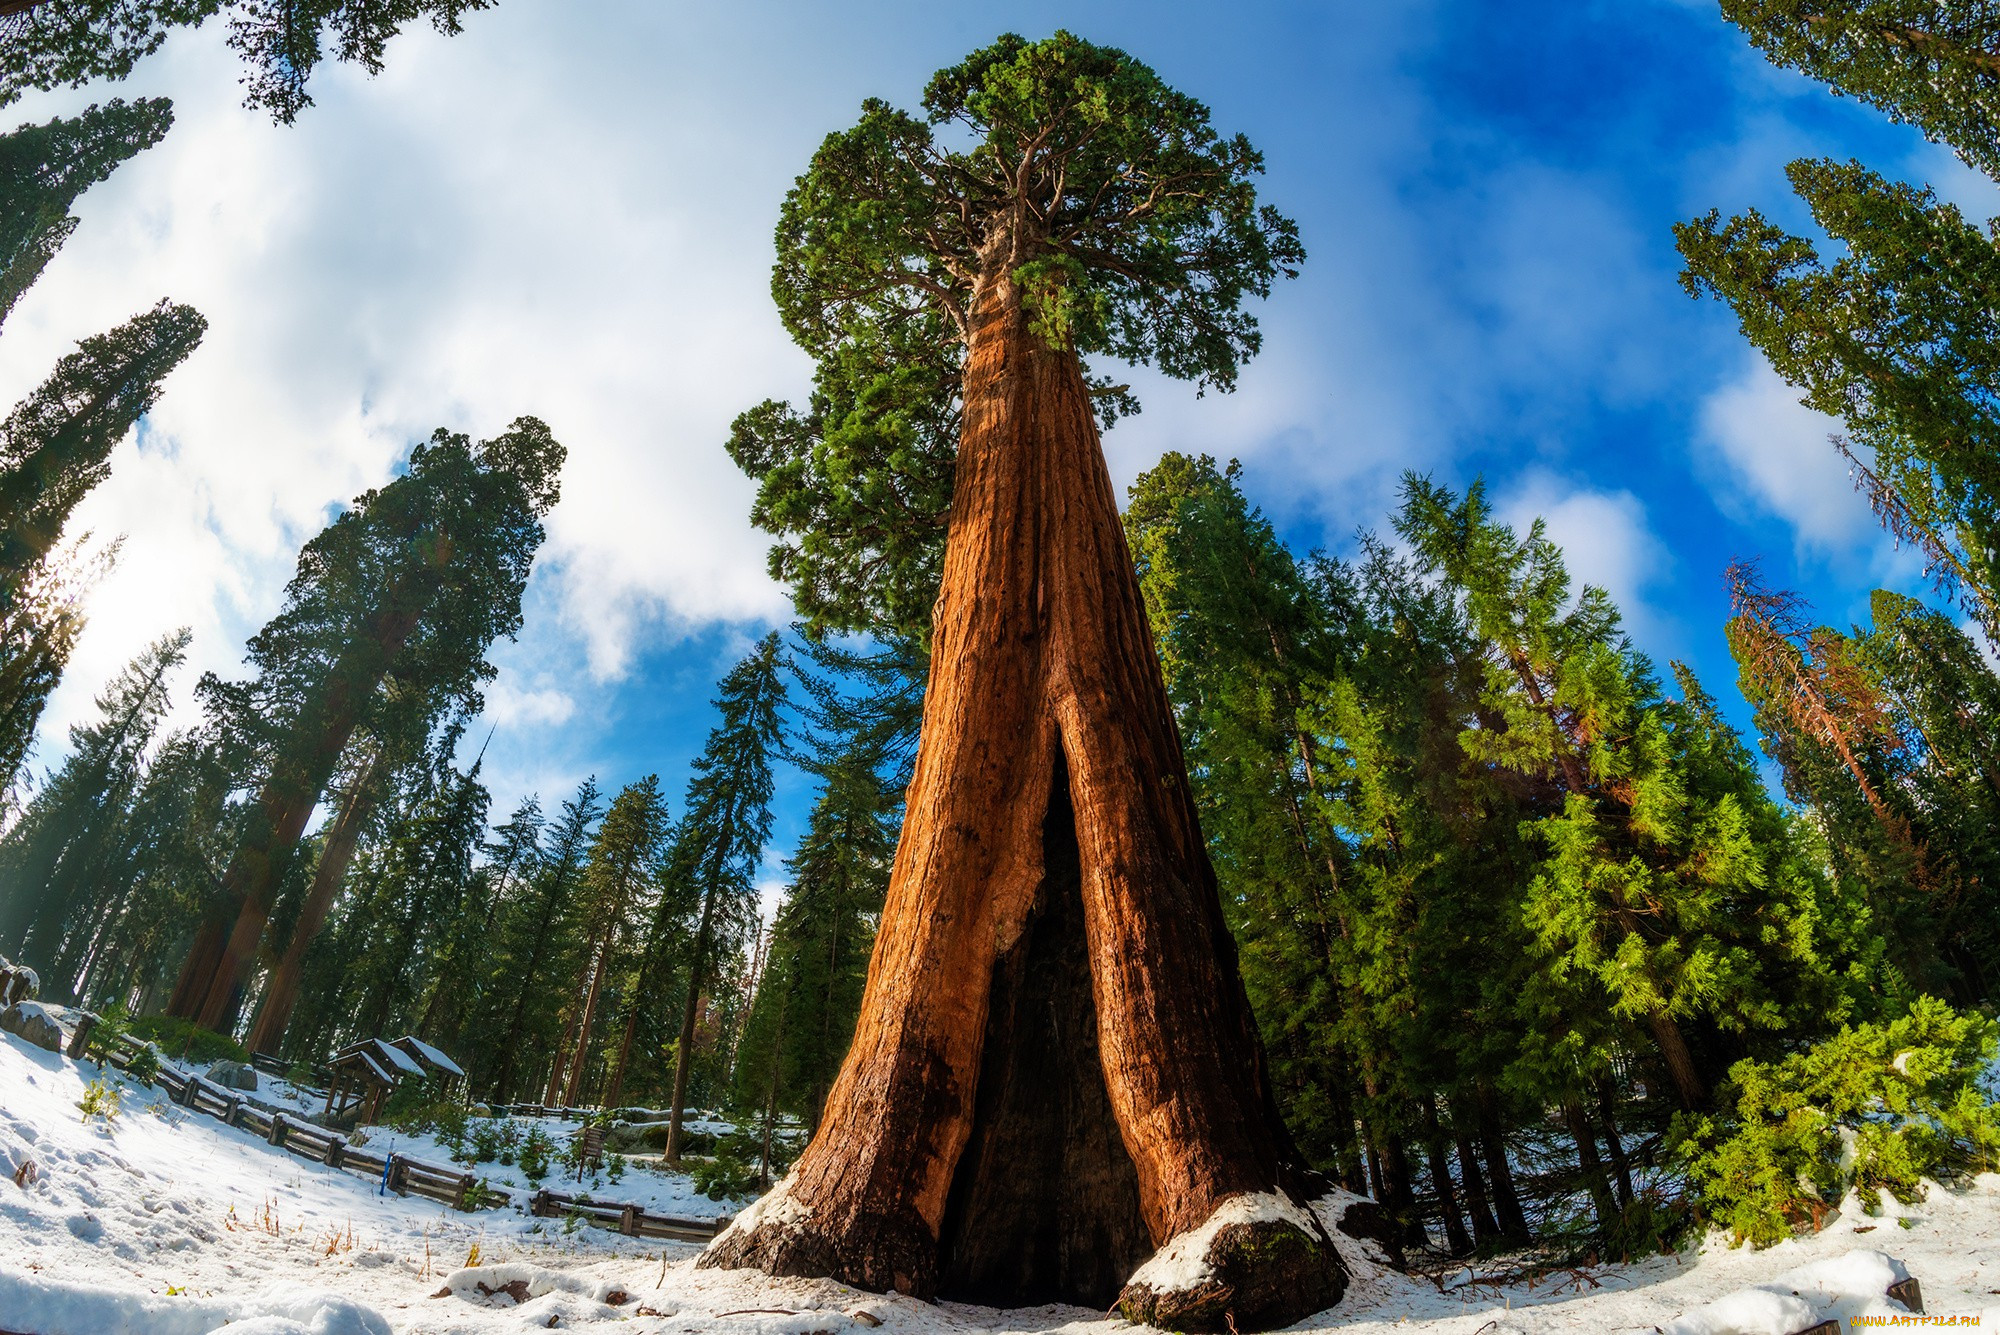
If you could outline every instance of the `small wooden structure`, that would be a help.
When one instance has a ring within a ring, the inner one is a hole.
[[[357,1103],[362,1105],[360,1122],[373,1123],[379,1115],[383,1101],[405,1078],[434,1078],[447,1090],[465,1079],[465,1072],[442,1051],[410,1035],[393,1041],[378,1038],[361,1040],[336,1053],[328,1064],[331,1073],[325,1111],[330,1118],[342,1115]]]

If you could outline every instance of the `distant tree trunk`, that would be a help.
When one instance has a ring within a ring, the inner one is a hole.
[[[1614,1237],[1621,1215],[1604,1171],[1589,1122],[1580,1102],[1574,1096],[1564,1098],[1563,1115],[1577,1147],[1580,1173],[1598,1219],[1600,1234],[1607,1239]]]
[[[564,1084],[571,1050],[579,1046],[577,1029],[573,1023],[559,1041],[543,1103],[546,1107],[556,1105]]]
[[[771,1150],[780,1080],[784,1036],[790,998],[788,994],[780,998],[779,1011],[772,1043],[771,1059],[763,1122],[762,1149],[760,1168],[760,1187],[767,1190],[771,1184]]]
[[[691,953],[688,985],[677,1049],[669,1112],[669,1129],[665,1158],[668,1163],[679,1163],[685,1099],[695,1033],[712,930],[715,892],[712,888],[704,897],[702,914]]]
[[[1648,1022],[1665,1063],[1682,1109],[1691,1112],[1699,1111],[1706,1103],[1706,1089],[1680,1027],[1665,1011],[1661,1010],[1648,1015]]]
[[[1630,1205],[1634,1194],[1629,1166],[1615,1118],[1615,1091],[1609,1079],[1600,1078],[1596,1085],[1596,1091],[1605,1140],[1613,1168],[1621,1208]]]
[[[631,1050],[635,1039],[639,1010],[639,997],[644,994],[642,978],[641,986],[635,989],[634,995],[627,1009],[627,1016],[614,1068],[602,1097],[601,1106],[608,1108],[614,1107],[622,1096]]]
[[[596,955],[592,975],[578,1032],[574,1063],[564,1096],[564,1106],[577,1106],[585,1074],[598,1001],[613,945],[611,938],[607,935]]]
[[[1514,1185],[1511,1168],[1506,1156],[1506,1147],[1497,1098],[1489,1087],[1482,1083],[1477,1088],[1476,1104],[1480,1139],[1492,1188],[1497,1222],[1505,1236],[1525,1242],[1529,1236],[1529,1228]]]
[[[1464,1224],[1450,1171],[1445,1139],[1437,1114],[1434,1096],[1427,1094],[1420,1100],[1428,1166],[1437,1198],[1448,1248],[1453,1256],[1461,1256],[1471,1252],[1473,1244]]]
[[[700,1263],[833,1277],[863,1287],[1015,1305],[1060,1300],[1104,1307],[1152,1250],[1204,1223],[1231,1196],[1273,1192],[1302,1206],[1308,1194],[1275,1100],[1193,805],[1186,769],[1078,357],[1036,337],[1013,280],[1016,236],[1003,220],[989,238],[973,306],[958,468],[919,752],[856,1035],[816,1136],[783,1187],[790,1207],[723,1234]],[[1346,1282],[1330,1240],[1308,1217],[1311,1234],[1276,1222],[1246,1227],[1225,1246],[1244,1280],[1227,1313],[1238,1326],[1285,1324],[1332,1304]],[[1137,1285],[1120,1298],[1128,1318],[1223,1323],[1223,1311],[1187,1317]]]
[[[372,802],[372,786],[380,754],[355,781],[322,850],[312,884],[282,958],[272,972],[261,1009],[247,1043],[251,1051],[277,1054],[297,1003],[307,951],[324,924],[344,877]]]
[[[1427,1239],[1417,1207],[1406,1143],[1400,1133],[1392,1132],[1383,1137],[1382,1167],[1386,1194],[1383,1203],[1397,1222],[1403,1245],[1420,1247],[1426,1245]]]
[[[1501,1231],[1490,1207],[1484,1182],[1472,1144],[1465,1133],[1459,1131],[1454,1139],[1475,1240],[1479,1245],[1492,1245],[1500,1239]]]

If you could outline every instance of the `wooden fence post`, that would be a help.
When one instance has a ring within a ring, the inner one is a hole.
[[[550,1200],[550,1192],[545,1188],[536,1191],[530,1202],[530,1217],[546,1217],[554,1213]]]
[[[285,1146],[287,1131],[287,1121],[285,1113],[279,1112],[273,1114],[271,1127],[268,1137],[268,1142],[273,1146],[281,1148]]]
[[[66,1050],[66,1055],[72,1059],[81,1059],[86,1053],[90,1037],[100,1018],[88,1012],[83,1012],[79,1017],[77,1024]]]
[[[343,1163],[347,1146],[345,1138],[333,1134],[329,1138],[325,1156],[325,1162],[327,1166],[335,1168],[341,1167]]]
[[[638,1236],[638,1219],[641,1212],[638,1206],[627,1204],[621,1214],[619,1231],[626,1236]]]

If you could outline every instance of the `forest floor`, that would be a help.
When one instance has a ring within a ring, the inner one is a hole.
[[[828,1281],[772,1280],[754,1272],[695,1271],[696,1247],[644,1242],[505,1209],[464,1215],[416,1198],[382,1195],[365,1178],[308,1163],[124,1081],[123,1109],[112,1123],[83,1120],[76,1105],[98,1070],[0,1035],[0,1330],[29,1335],[448,1335],[626,1324],[637,1335],[870,1335],[980,1335],[984,1332],[1108,1335],[1125,1324],[1070,1307],[1002,1311],[863,1293]],[[1823,1233],[1758,1252],[1711,1244],[1644,1262],[1551,1273],[1534,1282],[1485,1283],[1466,1270],[1435,1281],[1388,1271],[1342,1236],[1353,1280],[1343,1302],[1300,1329],[1464,1335],[1669,1331],[1676,1335],[1787,1335],[1829,1315],[1901,1314],[1881,1293],[1900,1265],[1920,1280],[1928,1312],[2000,1331],[2000,1176],[1986,1175],[1958,1192],[1935,1188],[1923,1204],[1866,1215],[1853,1200]],[[731,1209],[695,1196],[684,1178],[638,1171],[599,1193],[685,1213]]]

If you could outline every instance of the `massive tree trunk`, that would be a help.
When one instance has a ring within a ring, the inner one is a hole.
[[[196,974],[206,934],[189,960],[168,1013],[192,1019],[207,1029],[221,1028],[234,1017],[278,893],[283,863],[291,856],[372,695],[417,626],[452,546],[441,541],[426,568],[391,585],[377,611],[358,629],[358,645],[329,672],[326,700],[303,755],[279,756],[263,786],[245,836],[223,878],[224,904],[235,916],[205,980]]]
[[[296,1006],[302,982],[305,954],[326,920],[350,862],[373,799],[372,783],[380,755],[355,782],[323,847],[313,881],[285,952],[271,975],[262,1006],[247,1044],[251,1051],[277,1054]]]
[[[1279,1116],[1193,805],[1181,752],[1078,358],[1035,336],[1011,274],[1023,256],[1003,231],[988,248],[973,308],[958,469],[920,750],[856,1035],[815,1137],[790,1177],[713,1244],[700,1264],[833,1277],[867,1288],[1004,1303],[1120,1303],[1128,1318],[1192,1330],[1281,1326],[1334,1303],[1346,1280],[1330,1241],[1308,1209],[1295,1151]],[[1134,1269],[1178,1238],[1188,1264]]]

